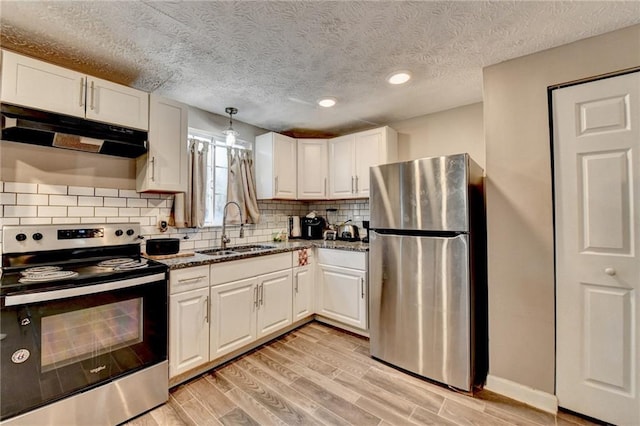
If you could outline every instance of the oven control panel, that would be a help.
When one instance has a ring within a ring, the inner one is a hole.
[[[115,245],[139,243],[141,239],[140,234],[140,224],[134,223],[115,223],[111,224],[86,224],[70,225],[66,224],[56,225],[21,225],[3,226],[2,231],[3,253],[22,253],[34,251],[53,250],[81,247],[95,247]]]

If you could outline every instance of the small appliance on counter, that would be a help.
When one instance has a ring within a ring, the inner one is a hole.
[[[301,236],[301,218],[298,216],[289,216],[288,219],[288,230],[289,238],[291,239],[296,238],[300,238]]]
[[[362,240],[363,243],[368,243],[369,241],[369,221],[363,221],[363,227],[366,231],[366,235]]]
[[[354,225],[348,223],[352,220],[348,220],[339,226],[338,226],[336,239],[344,241],[358,241],[360,240],[359,236],[358,227]]]
[[[323,239],[323,231],[325,227],[325,220],[320,216],[313,217],[305,217],[301,218],[301,229],[302,233],[301,237],[305,239]]]
[[[331,241],[336,240],[337,232],[334,230],[329,229],[324,231],[324,240],[329,240]]]

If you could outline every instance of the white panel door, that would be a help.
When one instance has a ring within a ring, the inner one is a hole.
[[[209,287],[175,294],[170,296],[170,327],[169,334],[170,338],[169,351],[169,376],[173,377],[209,361],[209,317],[208,309]]]
[[[308,265],[294,268],[293,285],[293,320],[296,321],[312,315],[314,312],[313,298],[314,288],[314,270],[313,265]]]
[[[354,151],[354,141],[355,139],[353,135],[346,136],[330,139],[328,143],[329,151],[329,197],[333,199],[348,198],[353,198],[355,191]]]
[[[623,425],[640,424],[640,370],[638,363],[640,352],[640,321],[637,310],[640,300],[640,202],[640,72],[560,89],[553,91],[556,231],[557,329],[557,395],[560,406],[607,422]]]
[[[149,129],[149,94],[145,92],[104,80],[93,77],[88,77],[87,82],[87,97],[86,118],[97,121],[145,130]]]
[[[273,163],[274,161],[274,198],[289,199],[296,199],[297,195],[297,145],[295,139],[282,135],[274,134]]]
[[[362,271],[327,265],[320,264],[317,287],[318,295],[318,306],[317,313],[324,316],[361,329],[367,329],[367,297],[366,273]]]
[[[2,51],[2,86],[1,101],[5,102],[83,118],[85,114],[85,98],[86,76],[80,73],[7,51]]]
[[[262,337],[278,330],[292,323],[292,272],[290,268],[286,270],[275,272],[257,277],[258,291],[257,332],[257,337]]]
[[[220,285],[212,286],[210,294],[211,300],[211,307],[210,358],[213,360],[254,341],[256,337],[257,286],[255,277]]]
[[[326,199],[328,194],[328,152],[326,139],[298,139],[297,144],[297,156],[298,160],[297,171],[297,176],[298,186],[297,191],[298,199]]]
[[[376,130],[362,133],[355,136],[355,191],[356,197],[363,198],[368,198],[370,187],[369,168],[381,163],[381,152],[383,141],[383,135],[384,129],[376,129]]]

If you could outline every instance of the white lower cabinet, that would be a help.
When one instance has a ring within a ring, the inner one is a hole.
[[[313,297],[314,289],[314,269],[312,264],[293,268],[293,320],[296,321],[314,314],[314,301]]]
[[[256,339],[257,282],[256,278],[250,278],[211,287],[211,315],[210,350],[211,360],[240,348]]]
[[[292,324],[292,253],[284,253],[273,255],[222,263],[211,266],[211,307],[210,358],[213,360],[243,347],[262,337]]]
[[[169,376],[174,377],[209,361],[209,266],[197,267],[171,271],[170,275],[169,330]]]
[[[318,249],[318,275],[316,284],[317,292],[317,298],[316,313],[328,318],[362,330],[368,330],[368,285],[366,269],[366,254],[359,252],[347,252],[339,250]]]

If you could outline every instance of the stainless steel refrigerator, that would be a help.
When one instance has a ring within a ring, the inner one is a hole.
[[[467,391],[484,381],[487,369],[486,244],[483,171],[466,153],[377,166],[370,169],[370,344],[372,356],[388,363],[424,377]]]

